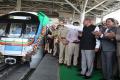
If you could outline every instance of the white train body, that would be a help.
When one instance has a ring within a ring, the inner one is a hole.
[[[11,64],[15,64],[17,61],[16,57],[18,58],[19,56],[22,60],[26,61],[28,57],[30,59],[32,59],[28,61],[30,61],[32,66],[30,67],[35,68],[35,67],[36,66],[32,67],[33,65],[37,65],[40,60],[41,60],[43,53],[43,36],[41,36],[42,28],[42,26],[39,20],[37,15],[36,14],[38,13],[26,12],[14,12],[7,14],[0,17],[0,54],[2,54],[5,58],[5,63]],[[38,61],[36,62],[33,61]],[[36,63],[34,64],[31,63]]]

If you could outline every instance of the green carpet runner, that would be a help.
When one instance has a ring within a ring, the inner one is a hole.
[[[74,67],[68,68],[66,66],[62,65],[61,67],[60,65],[60,80],[86,80],[84,77],[80,76],[78,76],[79,71],[78,70],[78,69]],[[98,80],[102,78],[102,76],[101,71],[99,71],[95,70],[93,73],[93,77],[92,75],[91,79],[87,79],[90,80]]]

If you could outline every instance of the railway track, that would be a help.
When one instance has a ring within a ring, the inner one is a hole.
[[[8,65],[3,63],[1,64],[0,65],[0,74],[2,72],[10,66]]]
[[[31,75],[34,71],[34,69],[30,69],[29,65],[25,64],[15,65],[12,66],[8,65],[3,64],[5,65],[0,65],[0,80],[29,80],[29,79]]]
[[[11,66],[7,64],[4,64],[0,65],[0,80],[2,80],[6,77],[7,77],[8,74],[12,72],[12,71],[18,67],[18,65],[13,65]]]
[[[30,76],[31,76],[35,69],[29,69],[28,72],[27,70],[25,74],[24,72],[24,75],[18,80],[29,80]]]

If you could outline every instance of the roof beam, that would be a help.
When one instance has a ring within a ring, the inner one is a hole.
[[[101,16],[104,16],[117,10],[120,9],[120,2],[118,2],[118,3],[109,9],[108,11],[104,12],[103,13]]]
[[[106,11],[107,11],[107,10],[99,8],[95,8],[95,10]],[[89,9],[93,7],[87,6],[88,9],[89,7]]]
[[[108,0],[105,0],[103,1],[98,4],[94,6],[90,9],[85,12],[86,13],[87,13],[99,6],[106,2]]]
[[[109,10],[106,6],[102,5],[101,6],[107,10]],[[99,2],[96,0],[95,1],[98,5]]]
[[[67,4],[69,3],[60,1],[56,1],[52,2],[54,1],[42,0],[22,0],[25,1],[33,1],[44,2],[51,3],[62,4],[62,5],[66,4],[69,5]],[[95,9],[103,11],[107,11],[106,10],[98,8],[95,8]],[[74,4],[72,5],[76,6],[74,5],[78,6],[80,5]],[[89,6],[87,6],[87,8],[92,8]]]
[[[85,2],[84,6],[83,11],[85,11],[87,6],[88,0],[85,0]]]
[[[4,5],[4,7],[0,7],[0,9],[2,9],[5,8],[3,9],[15,8],[14,6],[5,7]]]
[[[90,12],[91,14],[97,17],[99,16],[95,14],[96,13]]]
[[[79,9],[74,6],[70,1],[66,0],[65,0],[69,5],[79,13],[81,13]]]
[[[64,7],[64,5],[59,4],[55,4],[57,5],[63,9],[68,10],[68,8],[66,7]]]
[[[53,1],[49,0],[22,0],[25,1],[36,1],[49,3],[53,3]],[[67,4],[69,3],[58,1],[54,1],[54,3],[61,4]]]

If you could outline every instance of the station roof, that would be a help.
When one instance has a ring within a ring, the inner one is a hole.
[[[83,9],[85,9],[85,13],[88,15],[96,16],[100,17],[112,12],[119,9],[120,7],[120,0],[0,0],[0,14],[5,14],[11,11],[19,10],[20,9],[22,11],[33,11],[37,12],[41,10],[49,12],[51,15],[54,12],[59,12],[74,13],[78,14],[82,13]]]

